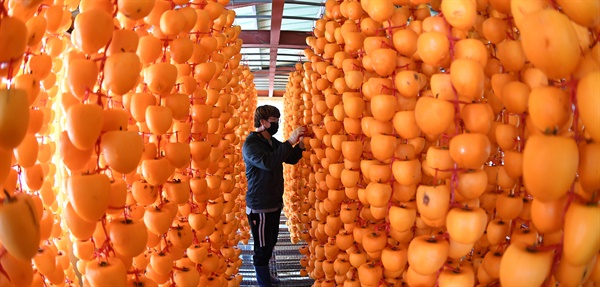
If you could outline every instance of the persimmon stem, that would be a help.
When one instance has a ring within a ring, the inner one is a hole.
[[[527,251],[534,252],[535,252],[555,251],[562,248],[562,244],[555,244],[553,245],[544,246],[534,245],[528,246],[526,247]]]
[[[166,237],[167,237],[167,233],[164,233],[162,236],[165,246],[162,250],[161,252],[165,253],[163,252],[166,252],[164,251],[169,252],[169,244]]]

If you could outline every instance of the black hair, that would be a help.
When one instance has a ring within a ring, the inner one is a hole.
[[[264,105],[256,108],[254,115],[254,127],[257,128],[261,126],[260,120],[262,119],[267,120],[271,117],[280,118],[280,112],[276,107],[269,105]]]

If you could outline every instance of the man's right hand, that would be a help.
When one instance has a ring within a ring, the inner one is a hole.
[[[304,127],[298,127],[293,131],[288,139],[288,142],[293,145],[297,143],[299,140],[301,136],[303,136],[306,131],[306,128]]]

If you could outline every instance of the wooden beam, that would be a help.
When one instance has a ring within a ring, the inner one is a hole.
[[[250,6],[256,6],[264,4],[267,4],[271,2],[270,0],[232,0],[224,7],[229,10],[237,8],[240,8]]]
[[[251,6],[255,6],[268,3],[270,1],[264,1],[264,2],[253,0],[255,1],[244,3],[239,3],[236,1],[231,4],[233,2],[230,2],[230,4],[225,6],[228,10],[231,10],[237,8],[241,8]]]
[[[253,74],[258,75],[267,75],[267,77],[270,73],[270,71],[266,70],[260,70],[258,71],[252,71]],[[289,70],[287,71],[277,71],[276,70],[275,75],[290,75],[288,74],[294,70]]]
[[[320,3],[311,2],[303,1],[287,0],[286,3],[287,4],[305,5],[306,6],[325,6],[325,3],[322,2]]]
[[[300,57],[305,58],[304,54],[300,53],[296,54],[282,53],[278,53],[278,56],[291,57]],[[271,55],[268,53],[242,53],[244,52],[240,53],[245,56],[262,56]]]
[[[276,69],[277,50],[280,43],[281,29],[281,25],[283,16],[284,4],[285,0],[273,0],[272,3],[271,19],[270,42],[270,50],[269,87],[269,97],[273,97],[274,87],[274,77]]]
[[[269,90],[257,90],[257,96],[260,97],[269,97]],[[283,96],[285,93],[285,91],[283,90],[277,90],[273,92],[273,97],[283,97]]]
[[[272,35],[274,34],[274,30],[243,30],[237,38],[243,40],[243,48],[265,48],[278,47],[284,48],[284,46],[294,46],[289,48],[304,49],[307,47],[306,42],[306,38],[311,35],[309,32],[295,31],[280,31],[278,41],[273,44],[272,39]]]
[[[306,49],[308,46],[305,44],[301,45],[297,44],[280,44],[278,47],[282,49]],[[243,47],[244,48],[270,48],[271,46],[269,43],[265,44],[245,44],[244,42]]]
[[[282,19],[298,20],[303,21],[316,21],[320,19],[320,18],[311,17],[299,16],[282,16]],[[239,19],[267,19],[271,18],[272,15],[238,15],[234,18]]]
[[[250,62],[263,62],[270,61],[267,59],[244,59],[241,61]],[[277,60],[277,62],[286,63],[297,63],[300,61],[296,60]]]

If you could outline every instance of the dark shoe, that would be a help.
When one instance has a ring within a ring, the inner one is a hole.
[[[281,282],[279,278],[278,278],[276,274],[271,274],[271,281],[273,285],[279,285]]]
[[[260,287],[272,287],[271,275],[270,272],[268,264],[267,266],[254,266],[254,267],[256,274],[256,278],[258,283]]]

